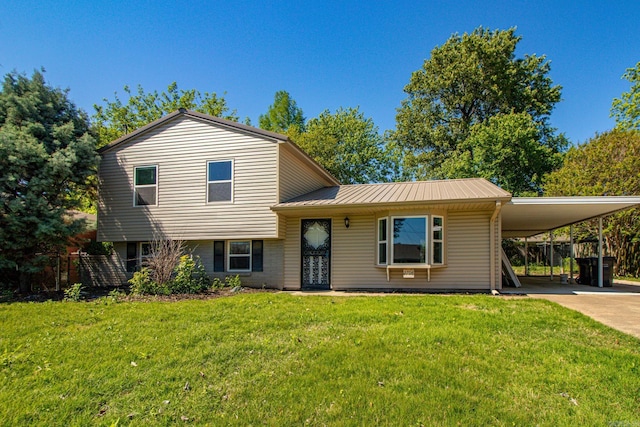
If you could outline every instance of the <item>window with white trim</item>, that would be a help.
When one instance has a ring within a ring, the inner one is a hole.
[[[147,166],[134,167],[134,206],[153,206],[157,205],[157,192],[158,188],[157,183],[157,165],[151,165]]]
[[[387,228],[388,220],[387,218],[378,218],[377,244],[377,265],[387,265],[387,246],[388,232]]]
[[[427,264],[427,216],[408,216],[406,217],[392,217],[392,264]]]
[[[245,241],[228,241],[228,266],[227,271],[232,272],[251,272],[251,263],[252,253],[251,249],[252,243],[250,239]]]
[[[432,236],[431,257],[431,263],[435,265],[444,264],[444,219],[442,216],[432,215],[432,223],[431,232]]]
[[[207,162],[207,202],[231,202],[233,197],[233,161],[229,160],[222,161],[211,161]]]

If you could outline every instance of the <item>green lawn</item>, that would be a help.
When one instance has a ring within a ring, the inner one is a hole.
[[[441,296],[437,295],[369,297],[296,296],[273,293],[251,293],[216,299],[173,302],[0,303],[0,425],[8,425],[243,425],[399,425],[403,426],[460,425],[634,425],[640,424],[640,341],[552,303],[541,300],[487,296]]]

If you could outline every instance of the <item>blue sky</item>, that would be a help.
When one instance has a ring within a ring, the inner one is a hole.
[[[563,87],[563,100],[553,112],[551,122],[575,144],[613,127],[609,112],[612,100],[630,87],[620,76],[640,60],[640,1],[601,1],[375,1],[271,2],[253,1],[145,1],[22,1],[0,2],[0,74],[16,70],[30,74],[36,68],[44,67],[49,84],[70,89],[70,99],[91,114],[95,103],[122,93],[123,85],[142,85],[146,91],[165,89],[173,80],[182,88],[224,94],[229,106],[242,118],[249,117],[254,125],[272,102],[276,90],[287,90],[310,119],[324,110],[359,106],[365,115],[372,118],[381,131],[395,127],[395,115],[412,72],[420,68],[434,46],[443,44],[453,33],[470,32],[479,25],[496,30],[515,26],[522,39],[517,54],[544,54],[551,62],[551,79]]]

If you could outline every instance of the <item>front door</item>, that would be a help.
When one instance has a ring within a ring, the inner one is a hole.
[[[301,250],[302,256],[302,289],[330,289],[330,261],[331,239],[331,219],[306,219],[302,221],[302,246]]]

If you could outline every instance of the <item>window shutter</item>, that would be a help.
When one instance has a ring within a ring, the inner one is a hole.
[[[138,259],[137,248],[138,246],[137,242],[127,242],[126,263],[126,272],[136,272],[138,265]]]
[[[214,272],[225,272],[224,264],[225,266],[225,241],[214,241]]]
[[[252,271],[257,272],[263,272],[263,240],[253,240],[252,243]]]

